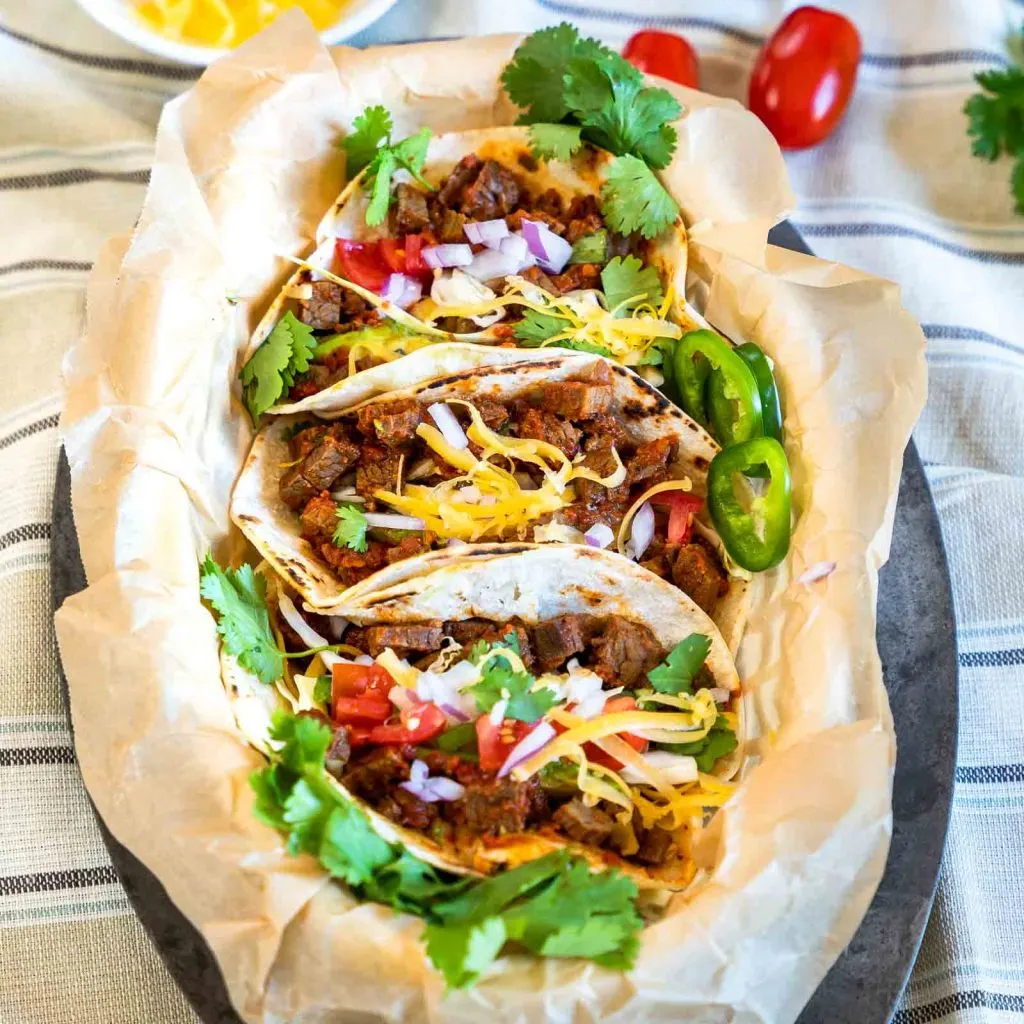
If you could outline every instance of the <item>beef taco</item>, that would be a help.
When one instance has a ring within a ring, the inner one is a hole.
[[[739,767],[742,745],[741,687],[728,647],[710,619],[679,590],[607,552],[547,546],[498,555],[487,553],[440,565],[429,556],[411,561],[405,580],[384,590],[366,589],[347,605],[345,622],[301,610],[280,581],[271,577],[269,600],[281,649],[307,656],[282,660],[285,676],[274,685],[262,683],[225,654],[225,678],[241,730],[257,748],[271,753],[270,724],[275,707],[319,718],[335,731],[324,765],[349,799],[364,809],[378,833],[431,864],[457,873],[488,874],[567,848],[595,866],[620,868],[644,886],[683,889],[694,876],[688,837],[732,791],[727,781]],[[341,645],[308,657],[341,632]]]
[[[442,377],[316,419],[301,414],[276,418],[257,435],[232,497],[231,517],[267,561],[297,589],[313,610],[328,610],[345,603],[347,590],[369,578],[369,588],[401,579],[405,560],[430,551],[438,561],[462,558],[466,545],[557,542],[613,549],[681,588],[724,629],[732,647],[742,631],[748,576],[733,565],[706,520],[703,495],[708,466],[718,448],[707,434],[635,374],[596,355],[568,353],[510,364],[503,362]]]
[[[599,197],[613,155],[587,144],[566,161],[538,158],[526,127],[499,127],[423,138],[422,159],[384,181],[383,206],[379,209],[381,175],[366,167],[351,181],[318,227],[316,249],[288,281],[252,335],[242,373],[246,401],[255,419],[264,412],[314,411],[325,401],[352,404],[382,391],[380,383],[417,375],[420,364],[439,358],[420,350],[457,339],[467,344],[446,351],[437,372],[452,372],[478,365],[477,345],[569,347],[604,354],[627,365],[641,367],[657,381],[664,345],[695,325],[685,301],[686,234],[680,219],[653,239],[615,233],[604,222]],[[275,397],[260,382],[261,363],[291,345],[297,357]],[[409,371],[392,365],[421,357]]]

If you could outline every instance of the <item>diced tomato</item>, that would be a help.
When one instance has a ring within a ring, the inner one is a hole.
[[[393,272],[406,273],[406,252],[402,245],[401,240],[390,238],[383,238],[378,242],[380,254],[383,260]]]
[[[371,735],[372,729],[371,727],[356,725],[347,725],[346,729],[348,736],[350,745],[353,750],[372,745]]]
[[[338,663],[332,667],[332,706],[342,698],[357,697],[364,694],[371,694],[380,699],[386,700],[391,688],[396,684],[388,672],[377,664],[365,665]]]
[[[619,770],[622,766],[622,762],[603,751],[594,743],[586,743],[583,748],[588,759],[612,770]],[[627,696],[618,696],[607,701],[603,710],[602,714],[620,713],[636,709],[637,705],[635,698]],[[617,734],[617,738],[621,739],[639,753],[645,753],[648,747],[648,741],[631,733]]]
[[[345,239],[336,239],[336,254],[341,270],[341,276],[374,292],[380,292],[393,269],[385,262],[378,244],[355,242]]]
[[[630,37],[623,50],[623,57],[643,72],[659,76],[692,88],[699,87],[699,71],[697,54],[687,40],[678,34],[655,30],[642,30]]]
[[[370,742],[383,745],[421,744],[427,742],[445,730],[446,720],[444,712],[434,704],[423,703],[401,710],[399,722],[377,725],[370,732]]]
[[[413,276],[418,276],[431,274],[431,270],[423,258],[422,254],[424,239],[422,235],[414,234],[405,236],[405,261],[406,273]]]
[[[489,772],[497,772],[506,761],[510,752],[531,730],[531,724],[506,718],[499,727],[492,723],[489,715],[485,714],[476,719],[476,728],[480,769]]]
[[[684,544],[689,541],[692,531],[693,519],[703,504],[703,498],[683,491],[669,491],[653,496],[651,501],[655,504],[668,506],[670,510],[666,541],[675,544]]]
[[[395,706],[385,698],[367,694],[355,697],[340,697],[333,701],[332,712],[335,721],[346,724],[380,724],[386,722],[391,716]]]

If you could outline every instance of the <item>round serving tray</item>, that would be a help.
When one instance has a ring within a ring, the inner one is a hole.
[[[849,946],[829,972],[798,1019],[800,1024],[883,1024],[888,1021],[916,957],[933,898],[948,824],[956,756],[957,716],[957,659],[950,585],[939,526],[919,456],[912,442],[905,453],[889,563],[880,572],[877,639],[897,736],[898,751],[894,781],[894,831],[884,877],[864,919]],[[218,966],[204,940],[170,900],[157,878],[111,835],[97,813],[99,825],[112,862],[134,908],[168,968],[204,1024],[242,1024],[230,1004]],[[52,542],[52,580],[55,609],[86,585],[71,508],[69,470],[62,451],[54,495]],[[798,232],[785,222],[774,229],[770,241],[796,251],[809,252]]]

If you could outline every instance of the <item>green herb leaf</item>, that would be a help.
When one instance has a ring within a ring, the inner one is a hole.
[[[607,260],[608,242],[608,232],[603,229],[583,236],[574,243],[568,264],[602,264]]]
[[[385,149],[371,167],[377,171],[371,179],[366,179],[371,198],[365,213],[366,225],[375,226],[380,225],[386,218],[391,199],[390,191],[391,179],[398,167],[397,159],[392,149]]]
[[[564,162],[569,162],[582,144],[580,127],[571,125],[537,123],[530,126],[529,132],[532,153],[539,158]]]
[[[644,267],[640,259],[634,256],[614,257],[601,271],[602,284],[608,307],[622,317],[628,316],[638,305],[645,304],[659,307],[664,299],[658,268],[652,266]]]
[[[566,330],[570,325],[569,321],[560,317],[538,312],[532,309],[526,308],[522,320],[515,322],[514,331],[516,338],[522,342],[524,347],[539,347],[541,343]]]
[[[475,722],[464,722],[445,731],[435,740],[435,744],[438,749],[450,753],[454,753],[476,745],[476,737]]]
[[[558,342],[556,347],[586,352],[604,356],[610,358],[612,355],[611,350],[606,347],[588,341],[573,339],[567,339]]]
[[[531,689],[537,680],[527,672],[514,671],[508,661],[502,658],[495,658],[487,666],[479,682],[464,690],[473,696],[480,712],[489,713],[498,702],[504,699],[508,701],[504,717],[530,723],[539,720],[545,712],[559,702],[559,698],[552,689],[545,686],[535,690]],[[503,641],[491,645],[479,640],[470,651],[470,660],[479,663],[489,650],[505,647],[519,653],[518,639],[514,633],[508,633]]]
[[[436,968],[441,971],[449,988],[456,989],[468,987],[494,962],[506,941],[505,927],[501,918],[491,917],[475,923],[455,925],[428,925],[423,932],[428,955]]]
[[[394,859],[394,853],[391,847],[370,828],[363,813],[348,802],[334,802],[322,834],[322,839],[318,853],[319,860],[332,876],[339,878],[352,887],[368,883],[380,869],[390,864]]]
[[[680,213],[678,205],[647,165],[639,157],[624,155],[612,161],[607,171],[606,180],[601,189],[602,212],[608,225],[616,232],[628,235],[638,230],[645,238],[654,238],[673,224]]]
[[[201,567],[200,593],[213,607],[218,617],[217,629],[223,639],[224,649],[236,658],[242,668],[252,672],[265,684],[272,683],[283,675],[284,662],[272,632],[266,600],[266,580],[255,574],[251,566],[246,564],[237,569],[222,569],[208,553]]]
[[[344,504],[337,507],[336,514],[338,521],[333,536],[333,543],[339,547],[346,547],[363,554],[368,548],[366,537],[368,523],[365,515],[359,507],[353,504]]]
[[[347,153],[347,174],[352,178],[374,159],[380,144],[389,138],[393,128],[391,116],[385,107],[379,105],[365,108],[363,112],[354,119],[352,131],[340,143]]]
[[[693,680],[705,662],[710,651],[711,639],[702,634],[692,633],[673,648],[663,663],[650,671],[647,676],[654,690],[661,693],[676,694],[682,692],[691,693]]]
[[[972,139],[972,154],[991,162],[1004,154],[1016,158],[1011,174],[1011,190],[1016,202],[1017,212],[1024,214],[1024,68],[1016,66],[977,73],[974,78],[983,91],[968,98],[963,109],[968,119],[968,134]],[[1024,27],[1016,41],[1017,46],[1024,45]]]
[[[293,385],[298,374],[308,370],[315,345],[311,328],[300,322],[289,309],[241,370],[240,377],[243,389],[243,401],[255,425],[260,416],[275,404],[284,392]]]
[[[658,744],[659,748],[678,754],[694,757],[699,771],[707,773],[712,771],[717,760],[735,750],[738,745],[737,735],[720,714],[704,739],[684,744]]]
[[[393,150],[398,166],[410,172],[417,181],[429,190],[434,191],[434,187],[422,177],[421,173],[425,160],[431,137],[430,128],[424,127],[417,132],[394,145]]]
[[[511,100],[526,111],[518,121],[527,124],[537,122],[559,123],[569,113],[563,94],[563,76],[566,65],[579,51],[581,42],[576,29],[567,23],[535,32],[523,41],[502,73],[502,81]]]
[[[330,745],[332,736],[330,728],[319,720],[308,716],[279,714],[274,719],[268,735],[281,747],[278,756],[284,767],[298,776],[311,772],[316,773],[322,768],[324,757]]]

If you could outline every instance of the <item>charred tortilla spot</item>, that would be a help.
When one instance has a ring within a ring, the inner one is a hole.
[[[621,408],[622,413],[627,416],[633,418],[642,418],[647,414],[647,410],[643,404],[634,400],[628,400]]]
[[[240,513],[235,517],[239,520],[259,525],[262,521],[257,517],[245,513]]]
[[[693,457],[694,466],[700,470],[706,470],[709,466],[708,460],[703,457],[698,455]]]

